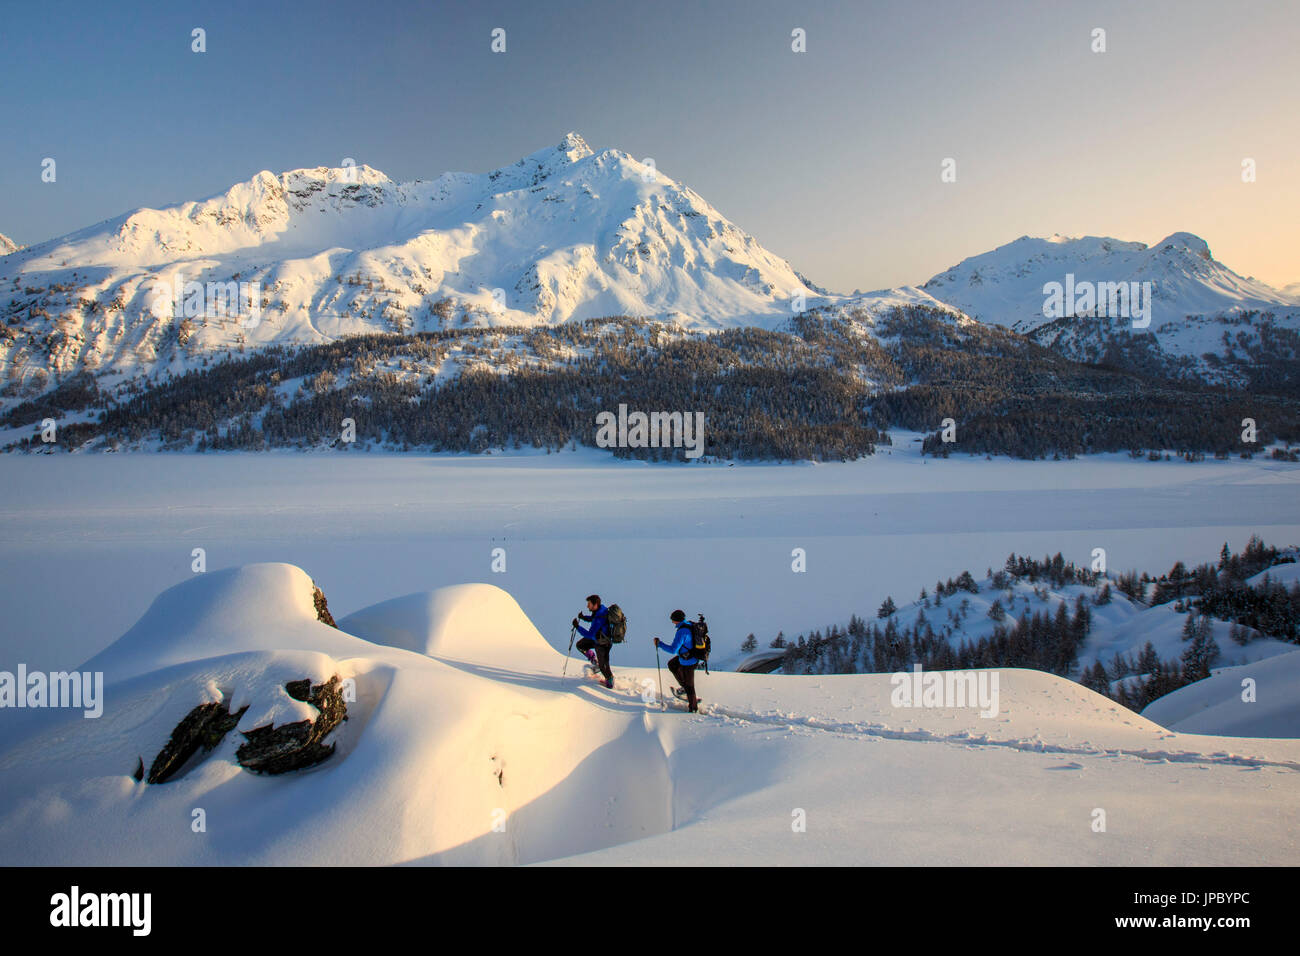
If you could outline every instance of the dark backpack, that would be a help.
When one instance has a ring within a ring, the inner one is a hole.
[[[691,646],[691,656],[704,665],[706,674],[708,672],[708,659],[711,648],[711,641],[708,631],[708,626],[701,613],[694,622],[686,622],[690,628],[692,637]]]
[[[624,641],[626,635],[627,621],[625,614],[617,604],[608,606],[605,633],[612,643],[620,643]]]

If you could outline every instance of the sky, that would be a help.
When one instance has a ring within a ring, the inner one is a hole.
[[[134,209],[205,198],[257,173],[354,161],[380,169],[396,180],[430,179],[447,170],[494,170],[578,131],[593,148],[618,147],[694,189],[728,218],[817,283],[839,293],[918,283],[966,258],[1026,235],[1104,235],[1152,243],[1177,230],[1198,234],[1226,266],[1276,285],[1300,282],[1300,3],[1289,0],[1086,3],[911,0],[900,2],[645,0],[641,2],[329,2],[5,2],[0,23],[0,231],[23,245],[51,238]],[[505,29],[505,53],[490,50],[495,28]],[[796,27],[806,32],[806,53],[791,50]],[[191,51],[195,28],[205,30],[206,52]],[[40,179],[45,158],[55,159],[56,181]],[[945,159],[955,160],[956,181],[940,181]],[[1254,160],[1255,182],[1241,181],[1246,159]],[[1105,30],[1105,52],[1093,52],[1097,28]]]

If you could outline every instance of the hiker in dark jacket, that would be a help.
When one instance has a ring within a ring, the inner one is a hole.
[[[664,644],[655,637],[654,642],[656,648],[662,648],[674,655],[666,664],[686,695],[690,712],[698,712],[698,699],[695,692],[694,679],[695,668],[699,662],[694,656],[694,640],[692,627],[685,619],[685,613],[679,609],[672,612],[670,619],[677,627],[671,644]]]
[[[613,677],[609,662],[609,656],[612,643],[607,624],[608,609],[601,602],[599,595],[593,594],[586,598],[589,614],[579,614],[571,623],[583,636],[575,645],[586,655],[594,672],[599,671],[605,679],[604,683],[607,688],[613,688]],[[579,619],[590,622],[590,626],[584,629]]]

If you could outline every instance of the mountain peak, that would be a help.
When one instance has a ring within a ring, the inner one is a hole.
[[[155,209],[142,209],[42,245],[21,263],[7,257],[0,271],[0,312],[29,315],[29,323],[0,340],[0,361],[49,338],[45,310],[68,316],[69,347],[48,351],[51,377],[81,368],[143,370],[192,367],[216,352],[238,346],[317,343],[360,333],[427,331],[474,325],[542,325],[614,315],[655,316],[702,329],[778,322],[791,314],[792,303],[819,295],[783,259],[767,250],[692,191],[614,148],[595,152],[580,134],[571,132],[539,151],[488,173],[448,172],[431,181],[397,182],[366,164],[262,172],[216,196]],[[217,284],[239,281],[274,290],[263,298],[266,320],[245,326],[218,312],[192,315],[183,333],[170,331],[178,316],[153,307],[155,278]],[[12,281],[25,270],[40,273],[42,285],[67,286],[60,302],[41,300],[42,314],[32,315],[31,281]],[[112,320],[131,334],[99,334],[103,311],[84,307],[86,302],[115,303]],[[91,280],[72,275],[91,266],[97,269]]]
[[[1079,361],[1096,361],[1114,347],[1122,354],[1133,338],[1131,320],[1144,319],[1155,336],[1153,349],[1195,365],[1208,353],[1218,354],[1228,319],[1217,317],[1272,312],[1279,322],[1294,328],[1299,318],[1297,297],[1236,273],[1213,258],[1207,243],[1194,233],[1178,231],[1151,245],[1105,237],[1087,236],[1072,238],[1021,239],[965,260],[931,279],[922,288],[929,294],[979,320],[1008,327]],[[1080,313],[1050,314],[1046,306],[1050,288],[1100,288],[1100,282],[1144,297],[1136,307],[1112,299],[1115,311],[1099,308],[1102,293]],[[1201,366],[1215,381],[1228,381],[1218,366]]]
[[[564,137],[556,148],[567,155],[573,161],[593,155],[593,151],[579,133],[570,130]]]
[[[594,155],[593,151],[579,134],[571,131],[565,135],[557,145],[543,149],[526,156],[512,164],[487,174],[489,179],[499,190],[535,186],[554,175],[568,170],[581,161]]]
[[[1203,259],[1209,260],[1213,258],[1207,242],[1193,233],[1179,231],[1172,234],[1156,244],[1155,248],[1161,251],[1172,251],[1183,249],[1193,253]]]

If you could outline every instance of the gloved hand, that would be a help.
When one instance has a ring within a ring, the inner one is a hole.
[[[578,619],[575,617],[572,621],[571,626],[574,628],[578,627],[579,623]]]

